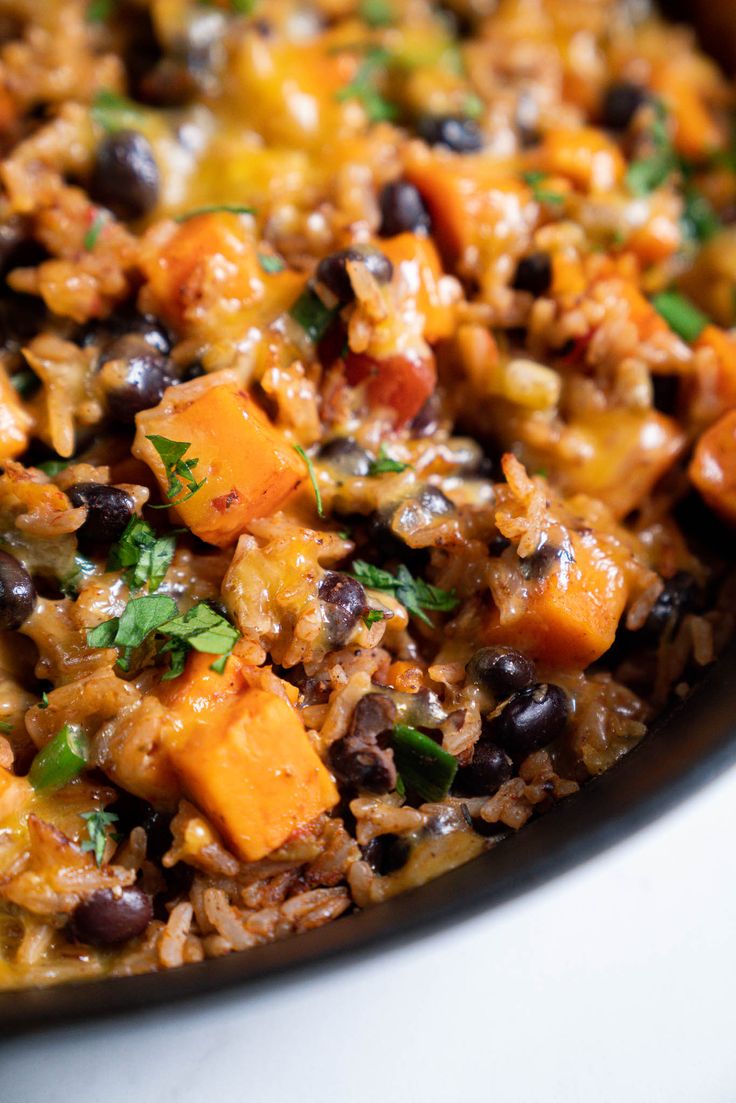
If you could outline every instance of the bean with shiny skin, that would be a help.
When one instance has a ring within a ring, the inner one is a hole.
[[[623,81],[612,84],[605,92],[601,108],[602,124],[610,130],[623,131],[628,128],[636,112],[647,100],[647,91],[639,85]]]
[[[482,739],[475,746],[471,763],[459,770],[454,785],[455,789],[468,795],[489,796],[494,794],[504,782],[508,781],[513,776],[513,766],[511,758],[497,745],[492,742]]]
[[[520,761],[533,752],[547,745],[563,733],[569,721],[571,707],[569,698],[563,689],[555,684],[538,683],[515,694],[492,722],[490,732],[492,739],[516,761]]]
[[[319,453],[320,459],[333,465],[350,476],[368,476],[371,465],[371,455],[352,438],[342,437],[333,439],[322,446]]]
[[[89,186],[90,195],[93,200],[108,208],[120,218],[132,220],[144,217],[154,209],[158,201],[160,186],[160,175],[151,146],[143,135],[133,130],[120,130],[103,138],[98,146]]]
[[[419,121],[417,129],[419,137],[432,146],[443,146],[456,153],[465,153],[476,152],[482,148],[483,142],[482,134],[478,125],[474,120],[460,116],[435,116],[429,115],[424,117]]]
[[[386,184],[382,189],[379,196],[379,206],[381,217],[379,237],[391,237],[403,233],[426,234],[431,227],[431,217],[417,188],[406,180],[398,180]]]
[[[76,907],[70,923],[71,931],[77,941],[97,946],[107,946],[126,942],[142,934],[153,916],[152,904],[149,896],[135,885],[118,890],[106,889],[95,892]]]
[[[0,629],[18,629],[33,611],[36,603],[36,590],[30,575],[23,565],[13,555],[0,550]]]
[[[367,601],[365,591],[360,582],[345,574],[337,572],[327,572],[320,582],[318,592],[321,601],[324,605],[330,639],[333,644],[343,643],[367,609]]]
[[[497,695],[504,697],[530,686],[535,680],[535,667],[531,660],[513,647],[505,645],[494,645],[479,649],[471,658],[466,668],[466,673],[469,680],[481,685]]]
[[[166,356],[155,350],[143,334],[130,333],[112,342],[100,360],[101,369],[112,362],[120,362],[120,370],[108,369],[106,375],[114,379],[106,394],[107,410],[112,419],[123,424],[132,424],[137,413],[158,404],[167,388],[177,382],[171,362]]]
[[[518,263],[512,282],[512,286],[515,290],[527,292],[535,297],[539,297],[548,291],[552,282],[552,264],[549,253],[538,251],[521,258]]]
[[[84,523],[78,531],[78,535],[92,543],[99,544],[111,543],[118,539],[133,515],[135,504],[131,496],[119,488],[105,484],[89,483],[78,483],[69,488],[66,493],[74,507],[87,506],[87,516]]]
[[[393,266],[389,258],[375,248],[354,246],[337,251],[320,260],[316,270],[316,277],[337,299],[342,305],[351,302],[355,297],[347,267],[348,261],[362,262],[374,278],[380,283],[389,283],[393,274]]]

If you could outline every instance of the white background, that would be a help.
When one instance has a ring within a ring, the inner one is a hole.
[[[0,1048],[0,1100],[4,1103],[170,1103],[288,1103],[395,1103],[479,1100],[498,1103],[736,1103],[736,772],[735,768],[654,825],[577,870],[492,913],[406,947],[246,998],[32,1035]]]

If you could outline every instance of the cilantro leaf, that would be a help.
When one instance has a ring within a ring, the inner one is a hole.
[[[100,210],[96,214],[89,228],[85,234],[83,240],[83,246],[86,251],[91,252],[95,247],[103,228],[109,220],[108,214],[104,211]]]
[[[684,208],[681,220],[682,229],[685,237],[698,243],[703,243],[711,239],[721,228],[720,220],[709,200],[696,189],[692,184],[687,184],[683,192]]]
[[[458,603],[455,591],[448,591],[427,583],[421,579],[415,579],[404,564],[399,565],[395,576],[390,572],[361,560],[356,560],[353,564],[353,576],[366,587],[391,593],[403,604],[408,611],[430,626],[433,624],[424,611],[452,611]]]
[[[366,112],[369,122],[392,121],[397,119],[398,109],[382,95],[377,86],[379,80],[385,73],[387,64],[391,59],[390,53],[380,46],[369,46],[352,80],[335,94],[338,102],[356,100],[361,103]]]
[[[150,525],[141,518],[133,516],[118,541],[111,548],[107,566],[109,570],[124,570],[126,582],[131,589],[138,589],[147,583],[151,593],[157,589],[164,577],[172,561],[176,545],[176,533],[169,533],[158,538]]]
[[[109,18],[113,11],[115,6],[115,0],[89,0],[86,11],[86,20],[91,23],[99,23],[103,22]]]
[[[143,113],[142,109],[130,100],[109,89],[102,89],[96,95],[92,103],[91,112],[93,121],[103,129],[109,132],[139,126]]]
[[[709,318],[689,300],[675,290],[660,292],[651,299],[652,304],[674,332],[687,342],[691,342],[697,339],[709,322]]]
[[[263,271],[269,274],[274,274],[282,271],[287,267],[282,258],[275,255],[258,252],[258,261]]]
[[[359,8],[359,15],[362,20],[370,26],[376,28],[390,25],[394,20],[395,16],[391,3],[387,0],[361,0]]]
[[[392,458],[386,453],[383,443],[380,447],[378,457],[370,463],[368,474],[372,477],[375,477],[385,473],[400,473],[407,469],[410,465],[403,463]]]
[[[38,705],[39,709],[45,709],[49,707],[49,699],[47,691],[43,691]]]
[[[87,642],[90,647],[101,648],[116,646],[123,650],[118,659],[118,665],[126,671],[130,668],[130,653],[142,644],[147,637],[161,625],[170,620],[177,611],[176,604],[172,598],[166,595],[146,595],[129,601],[121,616],[102,623],[87,632]]]
[[[101,866],[108,837],[108,828],[118,821],[118,816],[114,813],[107,812],[102,810],[81,813],[81,818],[86,821],[88,838],[81,843],[81,851],[93,853],[97,867]],[[116,835],[111,836],[117,840]]]
[[[363,620],[366,627],[369,628],[374,624],[385,619],[384,614],[382,611],[375,609],[370,609],[363,616]]]
[[[565,198],[563,194],[549,190],[543,186],[543,182],[546,180],[547,176],[544,172],[536,171],[527,171],[522,174],[522,178],[531,188],[535,201],[541,204],[559,205],[563,204]]]
[[[321,519],[325,516],[322,498],[312,461],[300,445],[293,445],[294,449],[303,460],[307,467],[309,476],[314,492],[318,514]]]
[[[652,152],[646,157],[635,160],[629,165],[626,175],[626,183],[631,193],[636,196],[645,196],[664,184],[667,180],[679,167],[679,160],[672,146],[667,124],[667,111],[661,100],[653,100],[654,118],[649,131]]]
[[[181,213],[176,216],[174,220],[179,223],[182,223],[199,216],[214,213],[251,214],[257,213],[253,207],[234,204],[211,204],[197,207]]]
[[[166,494],[173,504],[180,505],[192,498],[195,493],[206,483],[206,478],[198,482],[192,472],[199,462],[198,458],[182,459],[191,445],[190,442],[174,441],[159,435],[154,434],[146,437],[152,444],[163,462],[168,480],[168,484]],[[185,490],[189,491],[182,498],[174,499]]]
[[[332,322],[339,313],[339,308],[330,308],[325,305],[313,289],[307,288],[292,306],[289,312],[291,317],[302,327],[311,341],[316,344],[324,337]]]

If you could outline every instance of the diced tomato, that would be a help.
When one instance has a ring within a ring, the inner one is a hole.
[[[395,412],[397,425],[404,425],[417,414],[434,390],[436,382],[436,368],[434,358],[430,355],[421,356],[397,355],[380,360],[361,354],[349,353],[346,362],[346,375],[348,383],[354,387],[364,382],[366,389],[366,397],[371,407],[389,407]]]

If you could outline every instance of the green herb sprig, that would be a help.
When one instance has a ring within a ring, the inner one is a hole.
[[[159,538],[149,524],[135,515],[129,522],[118,541],[111,547],[107,566],[108,570],[123,570],[126,582],[131,590],[141,589],[147,582],[150,594],[157,590],[173,559],[176,546],[176,533],[167,533]]]
[[[107,812],[103,810],[98,810],[89,812],[81,813],[81,818],[86,821],[88,838],[81,843],[82,852],[89,852],[93,854],[97,866],[101,867],[108,838],[108,829],[118,821],[118,816],[114,813]],[[118,842],[122,836],[113,833],[109,836]]]
[[[127,98],[109,89],[103,89],[98,91],[92,103],[91,114],[93,121],[107,132],[113,132],[121,129],[132,128],[139,126],[144,113],[142,108]]]
[[[404,789],[413,790],[426,801],[439,801],[445,798],[457,773],[458,763],[454,756],[444,750],[428,736],[408,725],[401,724],[394,727],[392,734],[391,743],[394,753],[394,761]]]
[[[673,290],[661,292],[653,297],[651,301],[653,306],[674,332],[687,342],[692,342],[700,336],[703,330],[709,323],[709,318],[691,302],[678,292]]]
[[[189,500],[205,485],[206,479],[197,482],[193,472],[199,462],[198,458],[182,459],[191,446],[190,442],[175,441],[155,434],[145,437],[150,441],[164,464],[168,481],[166,495],[170,500],[172,505],[180,505]],[[184,497],[177,497],[186,490]],[[169,508],[165,506],[153,508]]]
[[[314,492],[318,516],[323,519],[325,516],[322,497],[312,460],[300,445],[293,445],[294,449],[306,464],[309,476]]]
[[[382,95],[378,88],[378,81],[385,75],[387,67],[391,60],[391,53],[382,47],[374,45],[368,47],[352,80],[336,93],[336,99],[340,102],[355,100],[361,103],[366,112],[369,122],[392,121],[398,117],[398,109]]]
[[[564,194],[553,191],[545,187],[544,183],[547,178],[547,174],[540,171],[528,171],[523,173],[523,179],[532,189],[533,197],[537,203],[558,206],[563,204],[565,199]]]
[[[454,590],[448,591],[430,584],[419,578],[415,579],[404,564],[400,564],[395,575],[361,560],[356,560],[353,564],[353,576],[366,587],[393,594],[405,607],[409,612],[431,627],[432,622],[425,611],[452,611],[458,604],[458,599]]]
[[[373,478],[385,473],[400,473],[407,469],[410,465],[394,459],[387,454],[385,450],[385,446],[381,444],[377,458],[370,463],[368,474]]]
[[[322,340],[333,321],[339,313],[339,308],[331,308],[326,306],[312,288],[307,288],[291,307],[289,314],[302,328],[309,339],[316,344]]]

